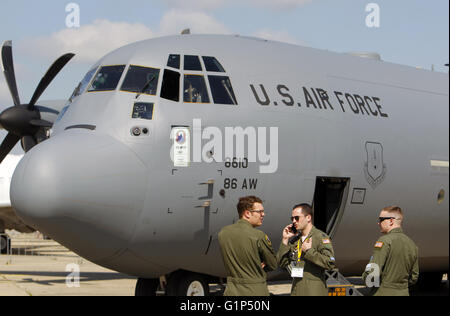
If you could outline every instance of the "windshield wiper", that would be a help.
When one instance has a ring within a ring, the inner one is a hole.
[[[150,85],[156,77],[157,76],[153,75],[152,76],[147,82],[144,86],[137,94],[135,98],[136,99],[138,99],[140,96],[142,94],[148,89]]]
[[[225,90],[232,101],[233,103],[233,105],[237,105],[237,103],[233,95],[228,86],[226,81],[224,80],[221,81],[221,82]]]

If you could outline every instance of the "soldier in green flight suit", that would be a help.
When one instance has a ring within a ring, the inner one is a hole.
[[[277,256],[278,262],[281,267],[287,268],[293,278],[291,296],[328,296],[328,291],[326,281],[325,271],[334,269],[335,265],[334,253],[331,240],[325,233],[313,226],[313,213],[310,204],[300,204],[293,207],[292,215],[292,225],[289,225],[284,228],[282,241]],[[296,236],[296,231],[300,231],[302,235]],[[291,229],[295,226],[295,230]]]
[[[266,280],[266,272],[273,270],[277,268],[277,260],[271,243],[266,234],[255,228],[262,225],[265,214],[262,200],[257,197],[249,196],[240,199],[237,208],[240,218],[235,224],[224,227],[219,233],[218,237],[224,264],[228,274],[226,290],[223,296],[269,296]]]
[[[403,213],[400,207],[394,206],[384,208],[381,212],[378,224],[382,235],[375,244],[373,255],[362,277],[368,287],[373,287],[376,291],[374,296],[409,296],[409,287],[413,285],[417,282],[419,276],[418,249],[414,242],[402,232]]]

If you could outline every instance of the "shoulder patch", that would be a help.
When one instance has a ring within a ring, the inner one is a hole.
[[[379,248],[379,249],[383,247],[384,243],[380,241],[377,241],[374,246],[375,248]]]
[[[272,244],[268,236],[266,235],[265,234],[265,238],[267,242],[269,245],[270,246],[272,246]]]
[[[325,238],[327,239],[322,239],[322,243],[325,244],[330,244],[331,242],[329,238]]]

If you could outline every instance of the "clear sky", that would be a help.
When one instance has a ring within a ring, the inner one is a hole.
[[[444,65],[449,62],[449,0],[226,0],[130,0],[126,1],[108,0],[0,0],[0,41],[13,40],[14,58],[20,97],[23,103],[28,102],[42,76],[54,60],[64,53],[73,52],[77,55],[58,76],[40,99],[67,99],[90,66],[108,52],[131,42],[153,37],[178,34],[185,28],[190,28],[192,34],[237,34],[255,36],[339,52],[360,51],[378,52],[385,61],[430,69],[433,64],[436,71],[449,72]],[[0,75],[0,111],[13,104],[4,78]],[[75,11],[66,12],[66,6],[71,3],[77,4],[79,9],[80,27],[68,28],[66,22],[68,16],[72,18]],[[376,11],[365,11],[369,3],[378,4],[379,27],[367,27],[366,16],[375,17]],[[0,141],[5,136],[0,131]],[[15,149],[15,154],[22,151]]]

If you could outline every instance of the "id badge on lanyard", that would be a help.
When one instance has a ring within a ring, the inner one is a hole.
[[[292,261],[291,264],[291,277],[294,278],[303,278],[304,267],[300,267],[300,265],[302,250],[300,247],[300,241],[299,239],[297,246],[297,250],[298,256],[297,261]]]
[[[294,262],[292,262],[291,265],[291,277],[294,278],[303,278],[303,274],[304,268],[302,267],[296,266],[298,265]]]

